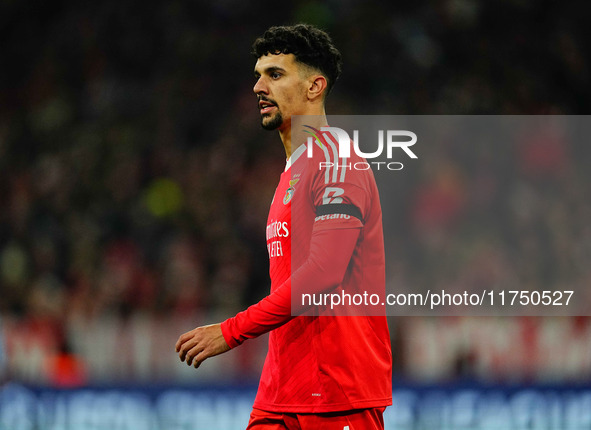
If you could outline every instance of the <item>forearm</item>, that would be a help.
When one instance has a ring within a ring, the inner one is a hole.
[[[284,324],[293,318],[291,306],[291,295],[292,283],[299,286],[304,285],[309,293],[319,293],[328,291],[340,284],[344,276],[360,232],[358,228],[332,229],[317,231],[313,233],[310,245],[310,253],[306,262],[301,266],[281,285],[260,301],[234,317],[223,322],[221,326],[224,337],[229,346],[233,348],[248,339],[253,338],[270,331]]]

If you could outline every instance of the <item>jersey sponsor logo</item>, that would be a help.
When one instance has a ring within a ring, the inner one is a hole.
[[[351,216],[346,214],[328,214],[326,215],[321,215],[316,217],[314,221],[321,221],[337,219],[343,219],[347,220],[351,218]]]
[[[283,256],[283,252],[282,245],[280,240],[277,240],[267,244],[268,251],[269,255],[269,257],[279,257]]]
[[[272,221],[267,225],[266,230],[266,237],[267,241],[268,241],[276,237],[289,237],[289,231],[288,222],[284,221],[285,222],[277,221]]]
[[[320,218],[318,217],[333,215],[346,215],[345,219],[349,219],[349,215],[356,218],[363,222],[364,218],[361,212],[357,206],[351,204],[339,203],[333,203],[331,204],[321,205],[316,208],[316,220],[333,219],[335,218]]]
[[[284,255],[283,250],[283,245],[281,239],[286,238],[290,235],[289,230],[288,222],[274,221],[268,224],[266,230],[267,245],[269,257],[281,257]],[[278,238],[280,240],[273,240]]]
[[[329,204],[339,204],[343,202],[343,198],[338,196],[344,195],[344,189],[339,187],[326,187],[322,200],[322,205]]]

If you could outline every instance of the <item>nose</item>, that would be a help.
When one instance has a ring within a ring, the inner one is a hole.
[[[262,76],[257,79],[257,80],[253,88],[253,92],[258,95],[259,94],[268,94],[268,90],[264,80]]]

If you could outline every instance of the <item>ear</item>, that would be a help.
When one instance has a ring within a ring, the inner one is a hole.
[[[312,75],[309,80],[308,93],[308,99],[312,101],[318,98],[318,97],[322,98],[327,88],[327,79],[322,75]]]

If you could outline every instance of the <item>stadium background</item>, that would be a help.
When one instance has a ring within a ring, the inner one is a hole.
[[[327,105],[330,114],[588,114],[591,102],[589,9],[584,2],[451,0],[401,4],[352,0],[340,2],[295,1],[288,5],[257,1],[170,2],[149,4],[126,1],[80,2],[5,1],[0,3],[0,384],[0,429],[91,428],[244,428],[265,352],[265,338],[257,339],[224,356],[207,361],[198,372],[179,363],[173,347],[179,334],[197,325],[223,320],[264,295],[268,288],[264,227],[269,203],[285,156],[276,134],[261,131],[253,93],[251,41],[271,25],[309,21],[328,30],[345,57],[344,72]],[[455,280],[508,279],[526,288],[591,285],[590,148],[551,138],[539,144],[534,138],[506,152],[491,148],[464,161],[456,148],[439,147],[442,164],[403,181],[399,253],[388,274],[410,284],[427,285],[445,263]],[[403,428],[591,428],[591,325],[588,318],[412,318],[390,318],[395,368],[395,406],[388,410],[387,425]],[[486,215],[485,233],[471,222],[475,206]],[[471,260],[453,253],[470,250]],[[488,174],[474,178],[484,168]]]

